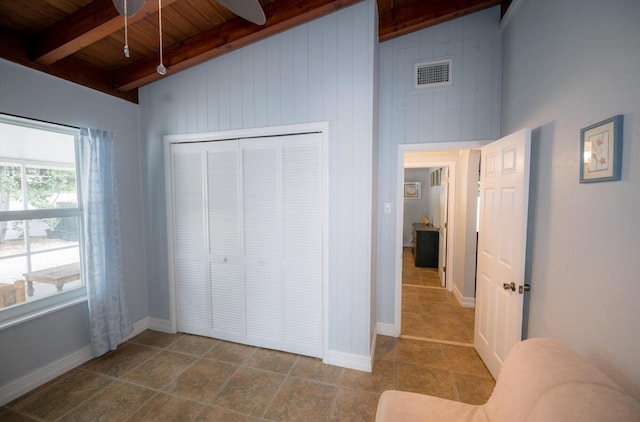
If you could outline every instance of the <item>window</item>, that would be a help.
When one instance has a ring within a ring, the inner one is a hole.
[[[58,307],[84,299],[86,292],[80,270],[82,214],[77,166],[77,139],[80,131],[75,129],[8,116],[0,115],[0,327],[10,325]]]

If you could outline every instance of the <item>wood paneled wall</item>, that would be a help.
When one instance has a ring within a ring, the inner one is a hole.
[[[396,176],[398,145],[437,142],[497,139],[499,130],[501,67],[501,39],[499,27],[499,7],[495,7],[401,37],[380,44],[380,97],[378,181],[379,199],[377,206],[380,211],[386,201],[395,204],[397,195]],[[380,214],[378,221],[377,280],[377,323],[393,324],[395,264],[395,208],[390,215]],[[428,62],[441,59],[453,59],[453,86],[415,91],[412,74],[416,63]]]
[[[372,213],[374,125],[374,66],[377,49],[375,0],[368,0],[215,59],[140,89],[143,154],[146,160],[144,180],[145,186],[147,265],[150,283],[150,315],[156,318],[169,319],[169,304],[166,253],[166,226],[162,135],[329,121],[329,186],[330,193],[329,238],[329,348],[337,352],[361,357],[369,355],[371,342],[371,261]]]

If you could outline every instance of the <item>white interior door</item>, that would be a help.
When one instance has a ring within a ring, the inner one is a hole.
[[[255,140],[241,141],[243,180],[242,184],[243,194],[243,215],[244,237],[247,335],[249,342],[258,343],[274,347],[270,342],[281,343],[283,336],[283,309],[281,277],[281,234],[282,230],[281,205],[281,149],[278,138],[268,138]]]
[[[530,159],[530,129],[524,129],[485,146],[481,148],[480,215],[474,344],[479,354],[492,374],[496,379],[509,350],[522,338],[523,294],[525,265]]]
[[[439,264],[438,268],[442,287],[446,287],[446,275],[448,228],[448,211],[449,171],[449,167],[443,167],[441,175],[440,206],[440,213],[442,221],[440,229],[439,254]]]
[[[246,334],[245,288],[242,271],[244,262],[241,235],[242,231],[240,213],[242,203],[239,190],[240,170],[238,162],[239,151],[237,141],[223,141],[197,144],[206,149],[207,166],[206,181],[206,213],[208,226],[209,276],[211,311],[211,321],[209,321],[213,336],[241,342]]]
[[[284,311],[284,340],[289,350],[318,357],[322,356],[322,334],[323,256],[322,168],[321,139],[319,134],[292,135],[283,140],[282,162],[282,276]]]
[[[241,141],[243,177],[245,267],[247,337],[249,343],[318,357],[322,356],[322,253],[323,239],[321,135],[316,133]]]

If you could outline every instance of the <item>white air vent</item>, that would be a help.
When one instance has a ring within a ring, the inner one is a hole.
[[[415,64],[415,88],[421,89],[426,88],[447,86],[452,84],[452,72],[451,68],[452,64],[452,60],[445,60],[441,61]]]

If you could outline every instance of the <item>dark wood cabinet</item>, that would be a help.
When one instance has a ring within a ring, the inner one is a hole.
[[[439,229],[430,225],[424,225],[420,223],[413,223],[413,238],[412,245],[415,262],[415,266],[420,267],[430,267],[437,268],[438,266],[439,250]]]

